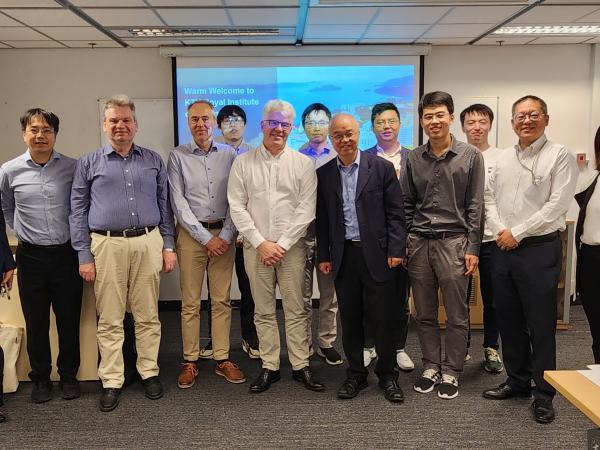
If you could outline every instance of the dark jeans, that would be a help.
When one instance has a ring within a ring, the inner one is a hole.
[[[342,341],[345,354],[348,360],[349,366],[347,373],[349,378],[364,379],[368,376],[368,370],[363,366],[364,320],[364,312],[366,306],[375,331],[375,344],[378,354],[378,358],[375,372],[381,381],[397,379],[397,375],[394,370],[395,364],[395,347],[393,341],[393,333],[398,321],[397,294],[396,288],[397,282],[395,277],[385,282],[377,282],[370,276],[361,248],[346,242],[341,266],[335,283],[342,328]]]
[[[82,281],[78,271],[79,264],[77,254],[72,248],[69,242],[62,245],[43,247],[21,242],[16,250],[17,278],[23,312],[26,324],[27,338],[27,349],[32,370],[28,375],[32,381],[49,380],[51,371],[51,352],[49,336],[50,320],[49,310],[51,306],[56,318],[59,346],[59,352],[57,360],[58,373],[63,381],[75,380],[80,362],[79,332],[82,297]]]
[[[483,347],[486,348],[490,347],[498,350],[499,346],[498,342],[499,336],[496,308],[494,298],[494,292],[492,286],[492,256],[493,250],[497,246],[495,241],[482,243],[480,250],[479,259],[480,288],[483,305],[483,318],[484,336]]]
[[[562,260],[562,243],[557,233],[552,236],[525,238],[515,250],[503,251],[497,247],[493,248],[492,264],[494,276],[492,281],[496,304],[498,323],[502,340],[502,352],[508,377],[507,384],[517,390],[530,390],[532,378],[535,382],[534,397],[543,400],[552,400],[556,391],[543,377],[544,371],[556,369],[556,343],[555,338],[557,314],[557,290]]]
[[[593,246],[582,244],[579,254],[578,266],[579,280],[578,290],[588,321],[593,341],[592,346],[595,364],[600,364],[600,277],[597,272],[600,267],[600,245]]]

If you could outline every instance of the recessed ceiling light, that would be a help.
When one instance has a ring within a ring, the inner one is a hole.
[[[544,26],[509,26],[500,28],[493,32],[493,34],[498,35],[561,35],[600,34],[600,26],[596,25],[548,25]]]

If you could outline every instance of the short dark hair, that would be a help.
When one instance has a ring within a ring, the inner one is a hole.
[[[490,124],[493,123],[494,117],[493,111],[487,105],[481,104],[472,104],[463,110],[460,114],[460,121],[462,126],[464,126],[464,121],[467,114],[477,113],[484,116],[488,117],[490,121]]]
[[[302,119],[302,125],[304,126],[306,118],[309,114],[315,111],[324,111],[328,118],[329,119],[331,120],[332,115],[329,109],[324,104],[320,103],[313,103],[309,105],[308,105],[303,112],[301,117]]]
[[[547,105],[545,101],[539,97],[534,95],[525,95],[514,102],[512,106],[511,114],[514,118],[515,111],[517,105],[525,101],[530,100],[536,101],[540,104],[543,114],[547,115],[548,113],[548,109]]]
[[[217,123],[220,129],[222,121],[229,117],[234,116],[238,116],[242,118],[245,125],[247,120],[245,111],[240,107],[236,105],[226,105],[218,111],[217,119]]]
[[[599,126],[595,134],[594,147],[596,163],[596,169],[600,171],[600,127]]]
[[[393,111],[397,114],[398,118],[400,118],[400,114],[397,107],[392,103],[387,102],[385,103],[379,103],[374,105],[371,112],[371,123],[374,124],[375,118],[380,114],[384,112],[389,110]]]
[[[47,122],[49,126],[53,128],[55,134],[57,134],[59,130],[59,118],[53,113],[49,111],[45,110],[41,108],[31,108],[24,113],[20,118],[20,120],[22,131],[25,131],[27,127],[31,122],[34,117],[41,117]]]
[[[454,114],[454,105],[453,100],[451,95],[445,92],[441,91],[435,91],[423,95],[419,103],[418,108],[419,118],[421,118],[423,114],[423,109],[428,107],[437,106],[446,106],[449,114]]]

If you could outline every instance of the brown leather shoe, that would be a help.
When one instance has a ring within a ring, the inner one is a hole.
[[[235,384],[244,383],[246,380],[244,373],[241,371],[237,365],[229,360],[225,360],[217,363],[215,370],[216,374],[224,377],[228,381]]]
[[[178,387],[182,389],[191,388],[195,384],[195,380],[198,374],[197,362],[185,362],[181,364],[181,371],[178,377]]]

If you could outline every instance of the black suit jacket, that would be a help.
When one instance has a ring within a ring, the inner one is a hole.
[[[12,252],[10,249],[6,233],[5,224],[5,220],[1,210],[0,213],[0,276],[5,272],[12,269],[16,267]],[[1,197],[0,202],[1,204]]]
[[[394,275],[395,270],[388,268],[387,257],[404,257],[406,233],[402,192],[392,164],[377,156],[363,152],[359,163],[355,203],[363,254],[371,276],[377,282],[387,281]],[[342,188],[337,157],[317,170],[318,181],[316,222],[317,262],[331,262],[333,266],[333,277],[337,277],[342,261],[344,250],[345,232],[342,197]]]

